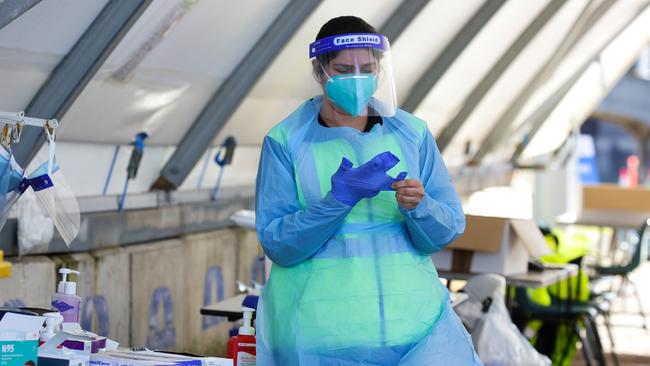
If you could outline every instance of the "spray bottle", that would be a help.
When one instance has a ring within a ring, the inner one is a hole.
[[[239,328],[239,335],[230,338],[228,342],[227,357],[234,360],[233,365],[236,366],[254,366],[256,363],[256,345],[255,330],[252,326],[252,315],[255,310],[247,307],[242,307],[244,322],[243,326]]]
[[[67,276],[73,273],[78,275],[81,272],[62,267],[58,272],[62,275],[62,279],[58,284],[57,293],[53,295],[51,304],[54,310],[58,310],[63,317],[63,323],[79,323],[80,308],[81,298],[76,295],[76,282],[67,281]]]

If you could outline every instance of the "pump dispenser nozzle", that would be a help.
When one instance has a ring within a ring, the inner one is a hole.
[[[58,273],[62,275],[62,280],[58,283],[57,292],[60,293],[72,294],[76,294],[76,282],[71,282],[73,281],[68,282],[66,277],[70,274],[75,274],[79,275],[80,273],[79,271],[73,270],[66,268],[61,268]]]
[[[255,309],[250,308],[246,307],[242,307],[244,323],[242,327],[239,328],[239,334],[242,335],[255,335],[255,330],[253,326],[252,328],[252,316]]]

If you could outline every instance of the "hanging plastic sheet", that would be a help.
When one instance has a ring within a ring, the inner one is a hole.
[[[26,189],[25,185],[29,184],[38,199],[52,219],[58,231],[62,238],[68,246],[77,235],[80,227],[80,211],[77,201],[60,168],[55,164],[52,166],[47,162],[39,166],[35,171],[31,173],[28,179],[23,181],[22,186]]]
[[[18,198],[30,188],[57,228],[64,242],[69,246],[78,233],[80,225],[80,217],[78,204],[76,199],[59,168],[55,163],[55,131],[58,126],[58,121],[26,117],[23,112],[14,113],[0,112],[2,127],[0,138],[0,229],[5,223],[11,208]],[[23,175],[23,170],[15,161],[11,153],[11,145],[20,142],[21,131],[25,125],[43,128],[47,138],[48,146],[47,162],[40,165],[25,179]],[[31,212],[22,218],[29,221],[35,213]],[[42,240],[46,245],[50,240]]]

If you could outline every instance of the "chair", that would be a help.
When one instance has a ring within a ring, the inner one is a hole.
[[[607,276],[611,276],[620,277],[621,281],[618,291],[619,296],[623,295],[628,285],[632,285],[634,294],[637,300],[639,309],[639,314],[643,319],[643,328],[647,330],[647,321],[637,284],[630,279],[630,274],[640,266],[645,261],[648,256],[648,241],[650,238],[650,219],[647,219],[641,226],[638,231],[638,239],[635,245],[634,251],[631,258],[628,263],[622,265],[602,266],[597,266],[593,267],[597,275],[596,278],[601,278]],[[594,298],[606,296],[606,293],[592,294]]]
[[[597,309],[588,303],[575,302],[558,300],[554,301],[548,306],[541,305],[534,302],[530,297],[526,288],[517,288],[515,291],[515,297],[519,310],[527,315],[529,318],[541,320],[545,322],[564,324],[568,325],[581,342],[583,355],[586,363],[589,366],[593,365],[592,359],[595,359],[598,366],[602,366],[606,365],[601,342],[596,325],[595,318],[598,313]],[[586,335],[583,336],[580,326],[581,321],[585,324]],[[566,346],[563,358],[565,358],[569,350],[569,345]]]

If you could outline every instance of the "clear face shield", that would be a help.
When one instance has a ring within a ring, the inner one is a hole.
[[[389,42],[386,37],[380,34],[368,33],[355,33],[328,37],[318,40],[310,45],[310,54],[315,78],[320,84],[323,95],[323,106],[320,111],[324,118],[341,120],[364,116],[375,116],[392,117],[396,111],[396,96]]]
[[[13,206],[20,196],[19,186],[23,179],[23,169],[18,165],[13,156],[4,146],[0,146],[0,230],[4,227]]]

